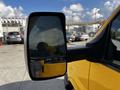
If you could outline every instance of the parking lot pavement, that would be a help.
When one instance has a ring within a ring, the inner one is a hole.
[[[0,90],[65,90],[64,85],[63,76],[62,78],[52,79],[54,80],[40,81],[31,81],[28,74],[25,66],[24,55],[24,51],[23,47],[25,47],[21,44],[15,44],[13,45],[5,45],[0,47]]]
[[[33,81],[29,80],[18,82],[11,83],[0,86],[0,90],[65,90],[63,80],[57,79],[52,79],[54,80],[40,81]]]
[[[80,42],[75,42],[67,43],[68,50],[70,48],[80,48],[81,46],[85,46],[87,42],[85,41],[78,41]]]

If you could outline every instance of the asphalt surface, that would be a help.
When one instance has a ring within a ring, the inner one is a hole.
[[[65,90],[64,82],[63,77],[50,80],[42,81],[34,81],[30,80],[30,79],[25,66],[24,55],[24,46],[21,44],[16,44],[12,45],[8,45],[0,46],[0,90]]]
[[[69,49],[73,49],[80,48],[86,46],[87,41],[81,41],[79,42],[75,42],[67,43],[67,48]]]

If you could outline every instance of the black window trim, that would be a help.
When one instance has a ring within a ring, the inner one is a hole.
[[[107,52],[109,48],[107,48],[105,52],[105,54],[104,58],[101,63],[106,66],[110,68],[119,72],[120,72],[120,65],[119,65],[112,63],[112,60],[108,59],[107,56],[106,56],[108,52]],[[109,29],[107,30],[108,32],[107,38],[106,47],[109,47],[111,39],[111,29],[113,21],[120,15],[120,10],[116,15],[111,21],[108,25],[106,29]],[[118,61],[119,61],[119,60],[118,59]]]

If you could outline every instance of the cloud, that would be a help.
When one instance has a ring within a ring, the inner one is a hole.
[[[100,5],[102,6],[98,8],[94,8],[86,12],[87,15],[91,17],[92,18],[88,20],[99,19],[97,20],[102,19],[107,19],[111,14],[120,4],[120,0],[106,0],[103,5]]]
[[[26,15],[22,13],[24,12],[22,11],[24,11],[22,7],[23,6],[15,7],[4,5],[6,4],[2,1],[0,1],[0,16],[3,17],[24,17]]]
[[[104,17],[102,13],[101,14],[101,9],[97,8],[93,8],[91,9],[85,8],[87,9],[83,8],[83,6],[79,3],[75,3],[77,4],[72,4],[68,7],[65,7],[61,10],[65,13],[67,21],[68,22],[81,22],[90,21],[102,19]]]
[[[82,14],[82,13],[84,10],[83,6],[79,3],[75,3],[77,4],[73,4],[68,7],[63,7],[62,11],[65,13],[67,20],[67,21],[71,22],[69,21],[74,22],[80,22],[82,17],[83,17]]]
[[[78,12],[80,11],[80,12],[84,10],[81,4],[79,3],[75,4],[70,5],[70,10]]]
[[[86,12],[86,14],[90,16],[92,20],[100,19],[104,17],[100,12],[100,9],[98,8],[94,8],[90,11]]]
[[[102,13],[104,17],[104,18],[108,18],[111,14],[120,4],[120,0],[108,0],[104,2],[104,6],[103,4],[101,8],[102,9]]]
[[[105,2],[104,5],[106,9],[110,12],[112,12],[116,7],[117,9],[118,5],[120,5],[120,0],[109,0]]]
[[[107,19],[111,14],[120,4],[120,0],[107,0],[103,2],[105,4],[98,5],[101,7],[86,8],[88,7],[84,8],[80,3],[72,4],[68,7],[65,6],[65,8],[64,6],[62,10],[65,14],[68,22],[74,21],[72,22],[83,22],[96,20],[100,20]]]

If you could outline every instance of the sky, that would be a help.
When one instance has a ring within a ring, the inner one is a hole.
[[[27,17],[31,12],[40,11],[57,12],[62,12],[66,15],[67,21],[73,21],[77,22],[86,21],[97,20],[102,19],[106,19],[117,6],[120,5],[120,0],[0,0],[0,16],[3,17]]]

